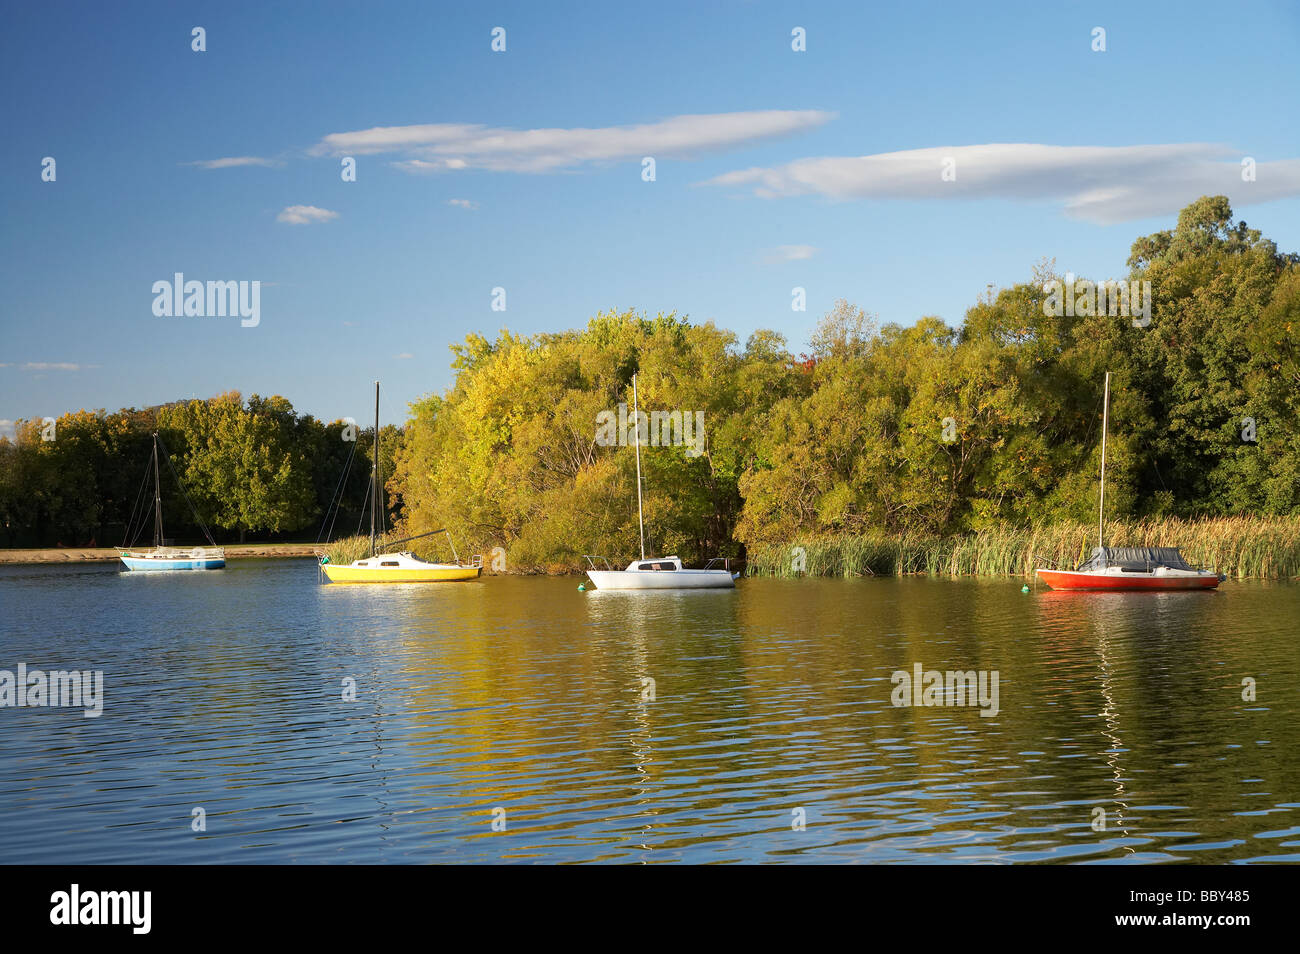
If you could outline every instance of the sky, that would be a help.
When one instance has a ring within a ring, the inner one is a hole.
[[[0,433],[16,419],[153,404],[232,391],[283,396],[322,420],[372,418],[373,381],[382,381],[384,423],[402,423],[410,402],[452,384],[449,346],[472,334],[555,332],[580,327],[604,309],[674,312],[735,331],[740,346],[759,327],[782,331],[796,352],[839,297],[892,323],[936,314],[955,327],[984,291],[1028,280],[1037,261],[1097,279],[1122,276],[1133,239],[1175,225],[1178,210],[1202,194],[1228,194],[1236,213],[1288,251],[1300,250],[1300,3],[794,4],[724,1],[709,3],[55,3],[10,5],[0,40],[3,228],[0,232]],[[158,316],[155,282],[259,281],[257,324],[236,317]],[[793,288],[805,289],[806,311],[792,310]]]

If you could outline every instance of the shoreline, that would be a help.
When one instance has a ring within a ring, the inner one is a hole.
[[[108,562],[118,560],[118,551],[111,547],[92,548],[76,547],[60,548],[56,547],[32,549],[0,549],[0,565],[17,565]],[[223,547],[227,559],[258,558],[312,557],[323,547],[316,544],[237,544]]]

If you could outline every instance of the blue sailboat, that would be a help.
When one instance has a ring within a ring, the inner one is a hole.
[[[219,569],[225,566],[224,549],[216,545],[210,533],[195,511],[187,495],[185,499],[210,545],[187,548],[164,545],[162,518],[159,461],[160,453],[159,436],[154,432],[154,446],[150,464],[154,481],[154,523],[153,546],[149,548],[133,548],[135,538],[130,543],[117,548],[120,558],[129,571],[166,571]],[[135,525],[137,509],[140,520],[134,537],[139,537],[147,517],[141,508],[139,495],[127,527],[128,537]],[[168,458],[169,469],[175,473]]]

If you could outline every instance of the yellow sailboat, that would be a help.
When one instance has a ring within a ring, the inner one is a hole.
[[[375,555],[346,565],[338,565],[322,562],[321,568],[330,581],[336,583],[408,583],[476,580],[482,573],[482,557],[476,557],[472,563],[435,563],[423,561],[408,551],[401,551]]]
[[[482,556],[477,556],[468,564],[460,562],[448,530],[442,529],[398,540],[388,545],[387,552],[380,553],[376,533],[382,486],[379,459],[379,383],[376,381],[376,401],[374,443],[374,462],[372,470],[373,490],[371,494],[370,556],[345,564],[330,564],[328,556],[321,558],[320,568],[331,583],[407,583],[464,581],[478,579],[482,571]],[[399,544],[445,532],[454,557],[452,563],[437,563],[424,561],[407,550],[394,550]]]

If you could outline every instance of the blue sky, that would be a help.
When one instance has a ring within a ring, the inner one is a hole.
[[[226,3],[28,4],[10,7],[0,45],[4,228],[0,236],[0,422],[87,408],[115,409],[231,390],[286,395],[298,409],[327,419],[368,417],[374,379],[384,382],[384,422],[401,422],[408,402],[451,383],[448,346],[468,335],[578,328],[600,309],[674,310],[737,332],[776,327],[799,351],[816,321],[841,296],[892,322],[936,313],[955,326],[985,287],[1024,281],[1042,256],[1082,276],[1119,277],[1134,237],[1173,225],[1177,209],[1204,191],[1228,191],[1237,213],[1289,251],[1300,249],[1300,124],[1295,123],[1300,19],[1296,4],[793,4],[725,2],[632,4]],[[237,318],[156,318],[151,285],[178,272],[190,279],[262,281],[260,325],[244,329]],[[342,157],[357,159],[357,182],[341,181]],[[807,289],[807,312],[791,311],[792,287]],[[1259,163],[1256,182],[1240,181],[1243,156]],[[642,156],[656,156],[656,181],[642,181]],[[958,177],[943,183],[938,163],[953,156]],[[193,26],[206,29],[206,52],[191,50]],[[492,29],[506,28],[506,52],[492,52]],[[506,288],[506,312],[492,311],[492,288]],[[805,28],[806,51],[791,50],[792,28]],[[40,179],[45,156],[56,160],[56,181]],[[1092,51],[1095,26],[1106,29],[1106,52]]]

